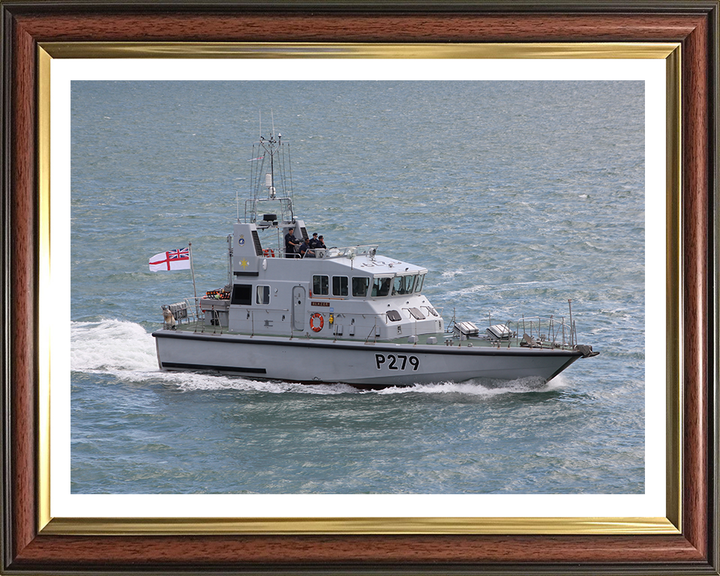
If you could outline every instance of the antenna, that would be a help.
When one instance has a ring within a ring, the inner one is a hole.
[[[262,140],[262,117],[261,110],[259,110],[259,135]]]
[[[272,132],[272,136],[274,136],[275,129],[274,124],[274,116],[272,108],[271,110],[271,114]]]

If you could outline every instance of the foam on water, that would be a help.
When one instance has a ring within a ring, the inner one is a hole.
[[[71,322],[71,369],[80,372],[145,372],[158,370],[154,339],[140,324],[114,319],[105,319],[97,322]]]
[[[445,382],[429,384],[419,384],[411,387],[389,388],[377,391],[380,394],[405,394],[410,393],[433,394],[458,394],[476,396],[496,396],[504,394],[523,394],[531,392],[545,392],[558,390],[567,386],[566,380],[559,376],[549,382],[543,382],[534,378],[525,378],[508,381],[484,381],[472,380],[460,383],[452,382]]]
[[[161,371],[158,366],[154,338],[140,324],[116,319],[105,319],[98,322],[72,322],[71,331],[72,346],[71,359],[71,369],[77,372],[110,374],[122,380],[135,381],[163,380],[167,384],[173,384],[183,391],[198,390],[262,390],[268,392],[285,392],[293,386],[272,382],[257,382],[238,378],[219,375]]]

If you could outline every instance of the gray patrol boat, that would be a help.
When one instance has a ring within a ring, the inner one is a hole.
[[[268,379],[307,383],[344,383],[365,389],[472,380],[485,384],[521,379],[537,384],[548,382],[578,359],[596,355],[591,346],[577,344],[571,308],[569,319],[537,318],[491,325],[482,331],[472,322],[451,320],[448,325],[422,292],[427,269],[377,253],[378,245],[343,247],[304,247],[302,253],[295,250],[309,240],[305,223],[294,214],[285,143],[280,135],[261,138],[253,152],[251,176],[255,184],[252,197],[244,202],[244,220],[239,215],[228,238],[228,284],[202,296],[163,306],[164,326],[154,333],[160,370],[208,371],[257,379]]]

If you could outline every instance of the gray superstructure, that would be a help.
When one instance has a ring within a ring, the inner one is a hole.
[[[286,249],[286,235],[291,234],[291,246],[310,239],[304,221],[295,216],[281,153],[284,145],[280,136],[261,139],[253,160],[259,164],[252,177],[257,184],[252,198],[244,203],[244,222],[239,217],[228,240],[229,275],[227,285],[195,299],[164,307],[168,322],[154,334],[161,370],[207,370],[249,377],[312,383],[346,383],[367,388],[476,379],[486,381],[529,379],[542,383],[554,377],[580,357],[596,355],[589,346],[577,346],[573,322],[549,323],[542,339],[539,324],[493,325],[482,334],[472,322],[452,322],[447,332],[443,318],[421,292],[427,269],[378,254],[376,245],[311,249],[303,255]],[[277,184],[282,184],[283,193],[278,194]]]

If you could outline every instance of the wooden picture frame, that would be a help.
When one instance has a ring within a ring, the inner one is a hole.
[[[720,547],[718,532],[717,267],[717,86],[718,2],[569,2],[539,7],[522,3],[376,4],[202,3],[129,2],[121,4],[31,0],[2,2],[2,154],[3,394],[3,487],[2,570],[8,573],[187,571],[278,573],[468,572],[473,573],[683,573],[718,574]],[[499,526],[490,533],[464,533],[461,526],[420,533],[400,529],[391,534],[313,529],[287,534],[256,532],[237,534],[222,528],[198,533],[190,522],[185,530],[163,531],[162,526],[143,532],[138,523],[116,526],[114,532],[44,530],[45,488],[39,471],[45,422],[38,416],[41,348],[38,344],[38,278],[41,273],[40,163],[47,160],[40,149],[40,88],[42,43],[62,43],[70,52],[75,43],[159,42],[164,43],[287,42],[300,43],[574,43],[579,42],[680,43],[682,133],[678,143],[682,164],[677,234],[684,253],[676,255],[680,270],[679,292],[682,326],[676,326],[680,399],[675,408],[681,423],[676,450],[682,471],[669,484],[678,514],[671,520],[679,529],[658,533],[529,533],[515,527]]]

